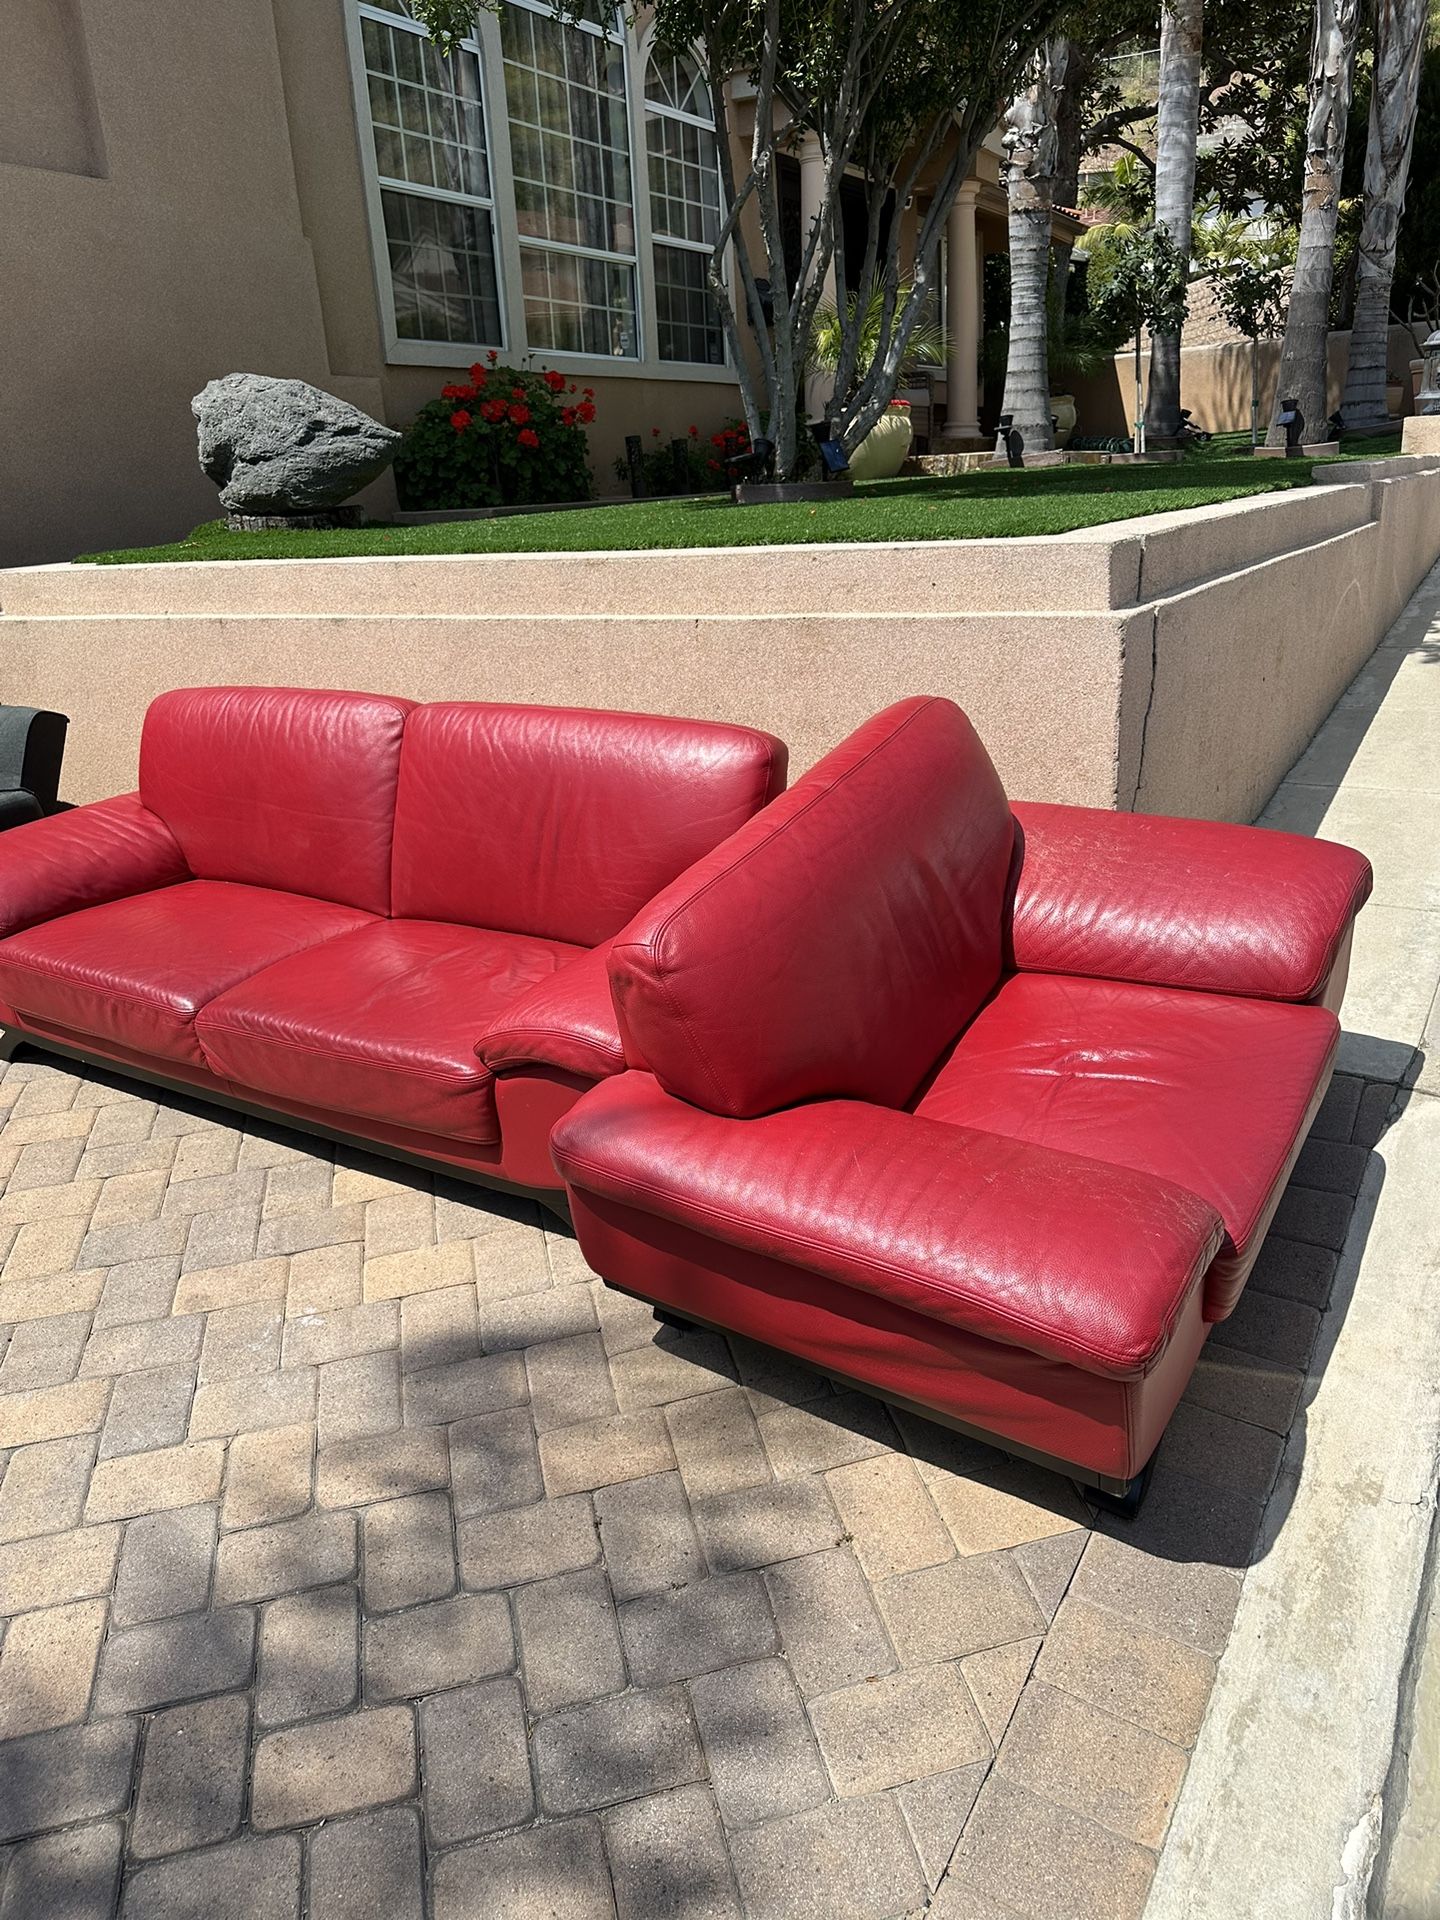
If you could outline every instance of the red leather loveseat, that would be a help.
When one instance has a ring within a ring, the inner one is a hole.
[[[1118,1499],[1146,1466],[1213,1323],[1232,1311],[1331,1074],[1351,922],[1370,889],[1369,865],[1348,848],[1255,829],[1043,805],[1012,807],[964,714],[944,699],[912,699],[876,717],[651,903],[609,954],[627,1060],[645,1065],[599,1084],[560,1122],[551,1140],[585,1258],[603,1278],[680,1316],[737,1331],[1021,1453],[1063,1462]]]
[[[552,1123],[585,1088],[624,1065],[604,967],[607,942],[653,894],[762,807],[784,784],[786,749],[769,735],[739,727],[624,714],[484,704],[421,704],[374,694],[212,687],[169,693],[152,704],[143,727],[139,791],[76,809],[0,836],[0,1021],[15,1036],[107,1061],[507,1185],[560,1196],[547,1142]]]

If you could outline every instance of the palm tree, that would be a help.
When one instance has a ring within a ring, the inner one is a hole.
[[[1410,165],[1429,12],[1428,0],[1376,0],[1374,56],[1364,180],[1364,205],[1358,246],[1357,287],[1342,412],[1347,430],[1384,428],[1389,424],[1385,395],[1391,287],[1394,275],[1398,234]]]
[[[885,296],[883,284],[873,280],[864,291],[848,295],[842,310],[834,301],[822,301],[816,312],[806,361],[807,371],[836,372],[840,367],[847,339],[853,334],[857,341],[852,379],[857,384],[867,377],[884,338]],[[944,364],[948,346],[945,330],[929,317],[918,320],[910,335],[899,375],[916,366]],[[911,285],[901,281],[894,297],[897,304],[910,299]]]
[[[1007,362],[1001,412],[1011,416],[1029,451],[1044,451],[1053,448],[1053,427],[1049,393],[1047,330],[1051,231],[1058,150],[1056,106],[1063,85],[1070,42],[1059,36],[1043,40],[1036,50],[1026,87],[1016,96],[1006,114],[1003,141],[1006,153],[1011,299]]]
[[[1315,0],[1305,136],[1305,176],[1295,270],[1280,361],[1276,413],[1267,435],[1267,445],[1283,446],[1286,434],[1277,414],[1284,399],[1295,397],[1312,440],[1323,433],[1327,415],[1327,359],[1329,308],[1334,265],[1334,244],[1360,0]]]
[[[1194,205],[1204,0],[1167,0],[1162,12],[1156,142],[1155,217],[1184,259],[1190,254]],[[1180,434],[1180,333],[1152,335],[1149,382],[1145,416],[1148,439],[1172,441]]]

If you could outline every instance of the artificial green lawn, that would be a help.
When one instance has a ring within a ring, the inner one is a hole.
[[[143,562],[425,554],[648,549],[1048,535],[1138,515],[1155,514],[1309,484],[1311,461],[1254,461],[1240,436],[1230,436],[1175,463],[1152,466],[1076,465],[1018,471],[987,469],[946,478],[924,476],[860,484],[852,495],[829,502],[735,508],[725,496],[637,503],[413,526],[376,525],[334,532],[233,532],[221,522],[206,523],[181,542],[145,549],[111,551],[79,557],[101,565]],[[1342,459],[1365,458],[1397,450],[1393,438],[1347,443]]]

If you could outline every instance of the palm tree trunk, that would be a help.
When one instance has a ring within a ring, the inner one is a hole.
[[[1058,37],[1040,43],[1027,86],[1013,101],[1004,119],[1011,284],[1007,366],[1001,412],[1011,415],[1028,452],[1048,451],[1054,447],[1049,391],[1047,342],[1050,240],[1057,158],[1056,104],[1064,79],[1068,42]]]
[[[1301,220],[1286,329],[1282,346],[1275,415],[1267,435],[1267,446],[1285,445],[1285,431],[1277,417],[1285,400],[1294,397],[1304,416],[1307,440],[1323,438],[1328,411],[1327,368],[1329,307],[1334,265],[1334,241],[1360,0],[1316,0],[1309,83],[1304,187]]]
[[[1166,229],[1185,260],[1189,258],[1193,216],[1203,24],[1203,0],[1167,0],[1162,12],[1157,129],[1155,208],[1156,224]],[[1180,333],[1152,334],[1149,385],[1145,419],[1149,441],[1173,441],[1180,433]]]
[[[1385,394],[1391,289],[1399,228],[1408,177],[1427,27],[1428,0],[1376,0],[1374,64],[1364,181],[1364,207],[1358,249],[1357,286],[1342,411],[1347,430],[1384,429],[1389,423]]]
[[[1066,43],[1065,82],[1056,106],[1057,164],[1052,194],[1056,204],[1072,211],[1078,206],[1080,188],[1079,179],[1085,144],[1084,110],[1088,86],[1099,59],[1094,49],[1073,38]],[[1057,324],[1063,334],[1066,316],[1066,296],[1073,264],[1074,242],[1067,238],[1054,240],[1052,252]]]

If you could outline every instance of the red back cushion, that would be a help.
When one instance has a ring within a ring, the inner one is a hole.
[[[1013,844],[1013,818],[995,770],[964,714],[948,700],[917,697],[881,712],[821,761],[786,794],[653,901],[612,949],[611,982],[629,1060],[647,1065],[669,1092],[716,1113],[748,1118],[813,1098],[850,1097],[899,1106],[996,984],[1001,966],[1002,922]]]
[[[221,687],[176,690],[157,699],[148,710],[140,746],[140,793],[144,804],[166,822],[196,877],[270,887],[386,914],[390,904],[390,859],[401,742],[412,702],[383,695],[282,688]]]
[[[393,865],[394,914],[454,922],[592,946],[613,935],[655,892],[738,827],[784,785],[786,750],[773,736],[741,727],[644,715],[525,706],[455,703],[423,706],[409,719],[401,765]]]

